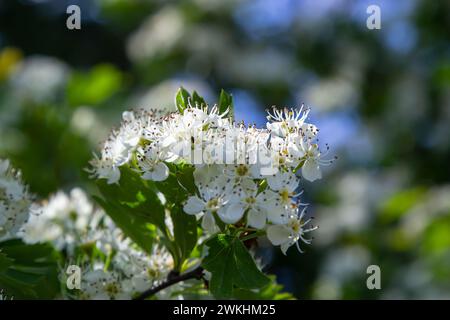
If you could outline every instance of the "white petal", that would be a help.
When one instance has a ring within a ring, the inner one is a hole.
[[[284,243],[279,247],[285,256],[287,251],[291,245],[291,243],[289,242],[285,242],[287,243]]]
[[[141,178],[145,180],[153,180],[153,172],[151,171],[146,171],[142,174]]]
[[[265,190],[257,195],[256,198],[257,202],[259,205],[264,207],[269,205],[272,201],[276,200],[279,196],[278,194],[271,190]]]
[[[119,168],[115,167],[114,168],[110,168],[112,169],[108,172],[107,183],[109,184],[113,184],[117,183],[120,179],[120,172]]]
[[[161,146],[164,148],[168,147],[173,144],[177,142],[177,141],[174,137],[170,135],[170,136],[167,137],[162,141]]]
[[[219,208],[218,214],[222,221],[226,223],[232,224],[235,223],[241,219],[244,213],[245,209],[245,207],[240,203],[233,203],[229,205],[220,209]]]
[[[0,215],[0,226],[2,226],[6,223],[7,219],[5,215],[1,214],[3,215]],[[3,209],[3,204],[0,208]]]
[[[189,214],[196,214],[200,212],[204,209],[205,204],[201,199],[196,196],[190,196],[183,208],[186,213]]]
[[[265,211],[261,210],[256,210],[252,208],[248,211],[247,221],[249,226],[250,226],[257,229],[263,229],[266,223],[266,215]]]
[[[299,184],[299,180],[294,173],[290,172],[285,175],[286,179],[287,177],[286,187],[290,193],[292,193],[298,188]]]
[[[316,161],[307,159],[309,160],[306,160],[302,168],[302,174],[305,179],[312,182],[318,179],[321,179],[322,176],[319,165]]]
[[[136,275],[131,279],[134,289],[138,292],[142,292],[144,291],[151,286],[151,285],[148,280],[148,276],[144,275]]]
[[[267,178],[267,182],[269,186],[271,189],[276,191],[280,190],[283,186],[283,174],[279,173],[276,174],[268,177]]]
[[[130,111],[124,111],[122,114],[122,119],[125,121],[130,121],[130,122],[135,120],[134,113]]]
[[[293,155],[296,158],[301,158],[305,156],[305,152],[304,149],[297,145],[292,143],[288,146],[289,154]]]
[[[9,166],[9,161],[8,159],[4,160],[1,160],[0,158],[0,174],[4,174],[8,168]]]
[[[161,181],[166,180],[169,174],[169,170],[166,164],[162,162],[160,162],[156,164],[152,173],[152,180],[155,181]]]
[[[285,207],[286,206],[280,205],[269,205],[267,208],[267,217],[269,221],[275,224],[283,224],[287,223],[288,219],[288,212]]]
[[[256,179],[260,179],[262,178],[261,169],[261,164],[257,163],[255,164],[253,164],[250,168],[251,173],[252,177]]]
[[[207,231],[208,233],[212,234],[218,231],[219,231],[219,229],[216,224],[215,221],[214,217],[210,212],[206,212],[203,217],[201,225],[203,229]]]
[[[274,246],[280,245],[289,241],[290,232],[288,228],[286,226],[282,225],[272,225],[267,228],[267,237],[271,242]]]

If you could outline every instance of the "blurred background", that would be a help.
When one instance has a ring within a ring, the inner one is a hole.
[[[269,272],[277,275],[278,282],[300,299],[329,299],[450,298],[450,2],[417,0],[382,1],[310,0],[192,0],[188,1],[138,0],[1,0],[0,5],[0,158],[9,158],[20,168],[32,191],[43,198],[61,188],[67,190],[75,186],[94,190],[83,169],[112,126],[119,124],[121,111],[133,108],[160,108],[174,110],[174,95],[179,86],[197,91],[213,104],[221,87],[234,94],[236,119],[264,126],[264,109],[271,106],[298,106],[303,102],[312,109],[310,120],[320,127],[320,144],[330,143],[330,157],[337,155],[339,160],[325,170],[324,179],[314,183],[303,182],[305,202],[311,203],[311,211],[321,228],[314,234],[315,240],[302,255],[291,249],[286,257],[278,250],[261,249],[261,254]],[[368,290],[366,269],[371,263],[381,267],[381,290]],[[369,30],[366,25],[367,7],[373,3],[381,8],[381,29]],[[68,30],[66,9],[73,3],[81,8],[81,30]]]

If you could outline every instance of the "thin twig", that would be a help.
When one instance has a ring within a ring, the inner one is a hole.
[[[171,278],[157,286],[153,288],[151,288],[145,291],[135,298],[133,299],[136,300],[143,300],[170,286],[182,281],[184,281],[190,279],[201,279],[203,275],[203,268],[201,267],[197,267],[197,268],[191,271]]]

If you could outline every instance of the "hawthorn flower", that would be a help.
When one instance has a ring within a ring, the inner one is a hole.
[[[265,192],[265,197],[270,200],[267,205],[269,214],[268,215],[269,220],[273,223],[280,224],[285,222],[288,217],[288,210],[291,206],[293,202],[293,198],[298,197],[301,193],[295,193],[299,185],[299,180],[293,172],[289,171],[283,172],[279,171],[277,174],[267,177],[267,182],[270,189]]]
[[[205,192],[202,197],[194,196],[190,196],[184,206],[184,211],[188,214],[196,214],[200,213],[204,211],[211,212],[216,212],[221,209],[225,202],[223,198],[219,197],[221,196],[214,192]]]
[[[311,140],[300,135],[295,135],[290,140],[288,144],[289,164],[294,168],[298,168],[301,164],[301,172],[303,177],[307,180],[312,182],[322,177],[320,166],[325,166],[329,165],[334,161],[330,160],[325,160],[321,158],[326,155],[329,149],[328,145],[326,145],[327,149],[326,153],[322,154],[317,143],[311,143]]]
[[[252,185],[254,180],[260,176],[258,171],[258,167],[247,164],[238,164],[236,165],[225,165],[223,171],[224,175],[228,177],[234,188],[241,185]]]
[[[320,158],[320,152],[317,144],[311,144],[306,151],[304,163],[302,167],[302,176],[309,181],[313,182],[314,181],[322,178],[322,174],[320,168],[321,161]]]
[[[271,243],[276,246],[280,246],[283,254],[286,254],[288,248],[295,244],[300,252],[304,252],[300,248],[298,241],[300,240],[307,244],[311,244],[311,239],[307,239],[303,236],[308,233],[317,229],[317,226],[306,228],[305,227],[311,220],[311,218],[305,221],[303,220],[306,210],[306,206],[298,216],[298,207],[295,207],[292,211],[286,224],[270,225],[267,229],[267,236]]]
[[[142,178],[145,180],[162,181],[166,179],[169,175],[169,169],[163,161],[168,159],[167,153],[162,149],[161,149],[157,143],[148,143],[143,147],[138,149],[136,155],[138,164],[137,165],[139,169],[142,173]]]
[[[254,228],[261,229],[265,228],[267,217],[267,208],[270,207],[270,200],[272,200],[267,197],[267,193],[265,191],[258,194],[258,189],[255,183],[253,188],[245,188],[240,192],[231,197],[230,203],[227,206],[225,213],[228,217],[234,214],[241,216],[247,211],[247,225]]]
[[[32,205],[32,196],[29,194],[27,186],[22,183],[21,178],[21,173],[10,166],[9,160],[4,160],[0,159],[0,239],[7,239],[16,236],[23,224],[28,220],[30,209]]]
[[[142,127],[139,119],[136,119],[134,113],[128,111],[123,113],[122,117],[123,117],[122,125],[119,130],[114,130],[104,143],[100,158],[94,154],[94,158],[90,161],[91,168],[87,169],[87,172],[91,173],[91,177],[101,179],[106,179],[108,184],[118,183],[120,176],[120,167],[130,161],[133,152],[140,141],[142,134]]]
[[[85,273],[82,277],[82,281],[81,286],[82,293],[81,298],[88,300],[126,300],[131,299],[131,294],[125,291],[122,285],[120,276],[116,272],[112,271],[106,271],[99,269]]]
[[[309,109],[305,110],[303,105],[299,110],[285,108],[282,110],[277,110],[274,106],[271,114],[269,110],[267,110],[268,115],[267,118],[270,122],[267,123],[267,129],[277,136],[281,137],[285,137],[299,129],[303,127],[305,121],[309,113]]]
[[[33,213],[19,234],[24,242],[29,243],[51,242],[68,257],[67,264],[71,264],[75,261],[80,264],[83,271],[80,291],[63,290],[63,297],[71,299],[75,298],[88,299],[129,299],[159,282],[164,280],[173,268],[173,261],[171,255],[163,248],[154,245],[152,253],[143,252],[129,237],[128,239],[125,235],[103,211],[96,208],[81,189],[75,188],[68,194],[60,191],[40,206],[38,214]],[[63,282],[67,276],[65,272],[66,268],[62,268],[60,277]],[[3,162],[0,169],[3,170]]]
[[[137,146],[141,139],[142,133],[142,126],[140,122],[140,118],[136,118],[134,112],[129,111],[125,111],[122,115],[123,122],[121,126],[117,135],[118,140],[125,146],[131,150]]]
[[[131,292],[133,294],[140,293],[153,286],[157,283],[164,280],[167,276],[169,272],[173,267],[173,262],[172,258],[168,252],[162,248],[156,247],[154,248],[152,253],[149,255],[130,246],[128,248],[120,251],[115,255],[112,262],[115,268],[121,271],[124,275],[122,282],[125,291]]]
[[[122,142],[118,139],[113,136],[106,141],[101,154],[100,158],[94,154],[94,158],[89,162],[92,168],[86,170],[91,174],[90,178],[106,179],[108,184],[113,184],[118,182],[120,178],[120,171],[119,167],[129,161],[129,154],[128,150]]]

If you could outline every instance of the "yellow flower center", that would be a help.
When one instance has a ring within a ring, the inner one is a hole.
[[[242,164],[240,165],[238,165],[236,169],[236,174],[239,176],[246,176],[248,174],[249,170],[247,166]]]
[[[114,297],[119,293],[119,289],[116,283],[108,283],[105,287],[105,291],[107,292],[110,297]]]
[[[290,194],[290,192],[285,188],[281,190],[280,191],[279,193],[283,204],[289,204],[290,202],[290,198],[289,200]]]
[[[290,228],[296,233],[299,233],[301,229],[301,221],[300,221],[296,219],[292,219],[289,223]]]
[[[209,200],[206,205],[207,209],[212,210],[216,209],[218,206],[219,202],[217,198],[212,198],[214,199]]]
[[[253,197],[247,197],[246,199],[245,197],[245,202],[250,205],[252,205],[256,203],[256,199]]]

